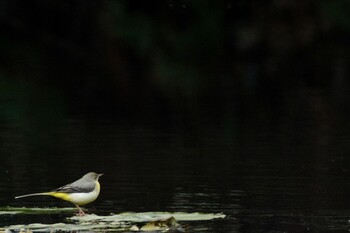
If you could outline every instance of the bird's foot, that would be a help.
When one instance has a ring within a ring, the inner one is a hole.
[[[75,215],[77,216],[85,216],[86,214],[84,212],[80,212]]]
[[[84,211],[77,205],[76,204],[77,209],[78,207],[79,213],[77,213],[77,216],[85,216],[86,215]]]

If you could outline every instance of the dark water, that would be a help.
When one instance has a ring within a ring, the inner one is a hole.
[[[261,116],[234,119],[235,124],[226,124],[209,122],[205,124],[174,124],[166,127],[155,124],[128,123],[111,120],[63,119],[58,123],[44,122],[29,124],[4,122],[1,126],[1,135],[0,206],[16,206],[37,207],[57,206],[62,207],[71,205],[62,201],[47,197],[13,200],[14,196],[26,193],[46,191],[75,180],[88,171],[102,172],[106,174],[100,179],[102,190],[98,200],[87,206],[88,212],[99,214],[117,213],[127,211],[171,211],[223,213],[228,216],[222,220],[190,223],[192,232],[342,232],[350,229],[350,205],[348,198],[350,193],[348,177],[350,127],[345,118],[341,116],[320,115],[311,111],[308,115],[289,114]],[[63,219],[63,215],[41,216],[6,216],[0,216],[1,226],[34,222],[57,222]]]

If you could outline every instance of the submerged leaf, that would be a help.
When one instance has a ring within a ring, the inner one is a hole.
[[[170,217],[170,218],[162,220],[152,221],[144,225],[140,230],[143,231],[151,231],[164,230],[168,230],[172,228],[175,229],[175,228],[180,226],[181,225],[177,223],[174,217]]]

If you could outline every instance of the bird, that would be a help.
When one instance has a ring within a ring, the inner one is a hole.
[[[79,179],[73,182],[53,190],[48,192],[34,193],[18,196],[15,197],[15,199],[23,198],[33,196],[50,196],[54,197],[70,202],[76,206],[79,211],[78,215],[83,216],[85,215],[84,211],[79,206],[85,205],[92,202],[96,200],[99,195],[101,186],[98,180],[103,174],[99,174],[94,172],[89,172]]]

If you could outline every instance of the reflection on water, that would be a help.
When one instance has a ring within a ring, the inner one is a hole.
[[[153,211],[224,212],[228,217],[224,220],[195,223],[191,228],[196,232],[292,232],[329,231],[348,228],[348,206],[349,186],[347,182],[349,146],[347,140],[350,131],[345,121],[330,124],[325,128],[311,122],[303,123],[286,118],[276,125],[261,124],[251,125],[245,123],[229,128],[213,124],[206,125],[193,131],[175,127],[165,129],[152,125],[122,124],[111,121],[65,120],[54,126],[33,126],[31,131],[24,130],[20,124],[1,124],[1,147],[0,206],[70,206],[70,204],[55,199],[42,197],[14,200],[14,196],[26,193],[46,191],[75,180],[88,171],[93,171],[106,173],[101,179],[102,191],[97,201],[87,207],[92,213],[105,214],[127,211]],[[0,216],[1,225],[21,223],[33,221],[46,222],[57,222],[63,216],[46,216],[46,220],[36,216]]]

